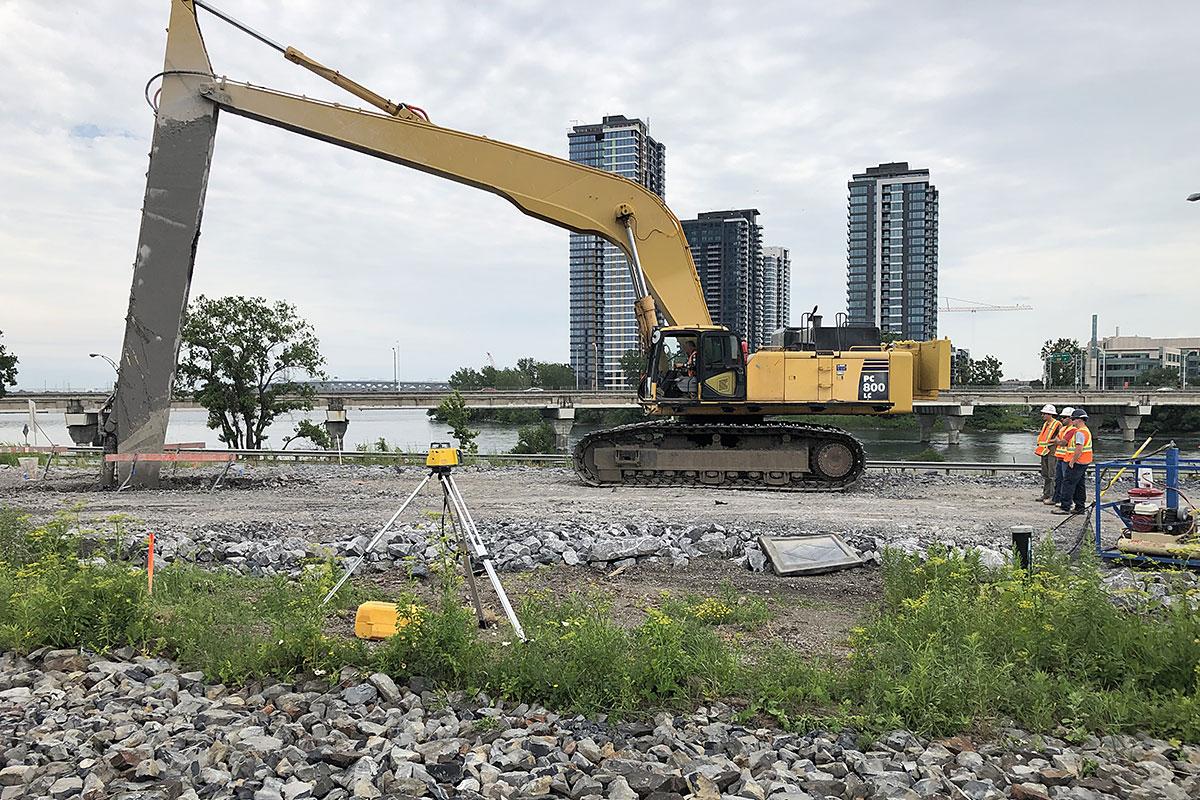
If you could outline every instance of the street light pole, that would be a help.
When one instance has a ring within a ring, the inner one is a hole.
[[[119,368],[115,361],[106,355],[98,353],[89,353],[89,358],[100,358],[107,362],[119,376]]]
[[[393,357],[393,379],[394,389],[398,392],[398,343],[392,347]]]

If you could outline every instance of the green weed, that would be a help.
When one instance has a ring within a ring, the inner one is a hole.
[[[739,593],[732,583],[727,580],[721,584],[719,595],[701,597],[694,595],[688,595],[679,600],[665,592],[659,606],[665,614],[678,618],[690,618],[702,623],[713,625],[729,625],[745,630],[753,630],[759,628],[771,618],[770,609],[764,600]]]
[[[1075,741],[1093,732],[1139,730],[1189,741],[1200,739],[1200,619],[1183,600],[1167,606],[1146,601],[1136,615],[1112,605],[1095,564],[1070,565],[1048,546],[1038,550],[1032,575],[1013,567],[987,569],[975,555],[933,551],[926,560],[893,552],[884,553],[884,601],[879,613],[851,632],[848,658],[836,659],[754,639],[752,633],[770,617],[765,601],[739,595],[730,584],[711,597],[663,597],[633,629],[618,624],[603,597],[527,594],[519,611],[529,641],[480,633],[472,610],[463,604],[462,581],[449,539],[432,566],[437,589],[434,602],[419,605],[414,594],[394,597],[412,621],[385,643],[375,648],[329,630],[343,612],[368,595],[349,584],[328,606],[320,602],[338,575],[331,562],[312,565],[301,579],[252,578],[175,564],[158,572],[150,596],[141,565],[108,558],[80,559],[77,514],[66,511],[39,525],[13,510],[0,509],[0,649],[24,651],[46,645],[103,651],[122,644],[167,655],[224,683],[353,665],[403,678],[421,675],[442,690],[476,691],[574,712],[632,716],[723,697],[741,707],[745,717],[766,715],[791,728],[854,726],[868,735],[900,726],[936,736],[1003,719]]]

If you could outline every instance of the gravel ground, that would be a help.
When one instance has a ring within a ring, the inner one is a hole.
[[[460,468],[455,477],[483,533],[503,540],[507,530],[604,534],[620,528],[619,539],[631,534],[661,536],[668,527],[677,535],[694,527],[708,532],[714,525],[734,534],[793,534],[833,531],[851,539],[862,550],[878,549],[875,543],[919,549],[935,542],[1006,550],[1010,525],[1031,524],[1041,531],[1060,521],[1032,499],[1037,490],[1036,476],[1017,474],[993,477],[869,474],[857,487],[843,493],[789,493],[695,489],[595,488],[581,485],[566,468]],[[17,469],[0,467],[0,502],[43,513],[81,503],[84,522],[97,525],[114,513],[128,514],[134,532],[154,529],[159,539],[189,538],[201,543],[229,532],[261,542],[296,536],[311,544],[335,545],[378,530],[425,473],[423,468],[318,465],[246,466],[244,475],[231,477],[229,485],[211,494],[201,490],[211,470],[181,480],[174,488],[116,493],[91,491],[94,476],[87,471],[58,468],[47,483],[23,482]],[[1083,522],[1072,519],[1062,530],[1062,541],[1072,542]],[[441,496],[433,486],[426,489],[424,508],[437,510]]]
[[[101,657],[66,650],[34,652],[28,658],[0,655],[0,798],[183,800],[236,797],[269,800],[408,798],[572,798],[576,800],[812,800],[816,798],[902,800],[937,798],[1056,800],[1187,800],[1200,794],[1200,748],[1148,738],[1112,736],[1074,744],[1016,729],[1001,729],[986,739],[954,738],[935,742],[897,730],[868,745],[847,732],[794,734],[735,721],[732,709],[718,702],[681,716],[661,712],[644,721],[612,725],[603,718],[562,717],[541,708],[429,691],[418,682],[398,687],[388,676],[344,670],[337,679],[301,676],[292,684],[258,684],[237,688],[205,684],[200,673],[182,673],[170,661],[136,656],[127,649]]]
[[[848,734],[817,732],[800,735],[738,724],[723,704],[619,726],[599,719],[563,718],[542,709],[430,692],[420,682],[398,687],[384,675],[300,676],[295,684],[206,685],[199,674],[124,649],[102,656],[44,649],[25,658],[0,654],[0,800],[28,797],[163,800],[239,797],[272,800],[402,797],[757,800],[970,798],[1177,800],[1200,797],[1200,749],[1147,738],[1107,737],[1076,744],[1006,728],[985,738],[930,741],[899,730],[868,746]],[[536,590],[593,592],[610,600],[618,619],[635,622],[664,589],[678,595],[713,595],[724,584],[769,603],[773,620],[755,634],[814,652],[842,652],[848,629],[878,606],[881,586],[874,560],[884,545],[917,552],[934,544],[980,547],[988,558],[1002,558],[1011,524],[1031,524],[1046,536],[1060,520],[1034,501],[1035,476],[871,475],[850,492],[827,494],[590,488],[562,469],[459,469],[457,479],[514,597]],[[225,488],[208,494],[209,471],[187,474],[168,489],[119,493],[92,491],[93,474],[62,468],[45,484],[23,482],[15,469],[0,467],[0,504],[26,509],[39,518],[77,507],[81,527],[111,539],[113,514],[126,515],[124,546],[133,553],[153,529],[164,559],[180,558],[255,574],[294,573],[307,557],[355,555],[425,473],[421,468],[250,465]],[[761,570],[758,536],[837,532],[863,553],[866,566],[828,575],[782,578]],[[363,567],[363,578],[384,589],[409,588],[409,573],[422,574],[436,530],[430,517],[414,513]],[[1168,592],[1160,575],[1116,570],[1108,577],[1117,603]],[[1054,537],[1063,549],[1076,542],[1084,523],[1073,517]],[[423,510],[437,512],[441,498],[429,489]]]
[[[708,595],[725,586],[766,600],[774,617],[763,635],[812,651],[842,653],[849,629],[879,606],[880,572],[874,566],[884,545],[917,552],[934,544],[981,547],[986,558],[998,562],[1008,547],[1010,525],[1032,524],[1042,532],[1061,521],[1035,500],[1037,476],[1016,474],[993,477],[870,473],[855,489],[839,493],[790,493],[679,489],[614,489],[583,486],[567,469],[506,467],[456,470],[456,478],[514,599],[536,590],[592,592],[611,600],[617,619],[637,624],[647,604],[661,593]],[[159,560],[179,558],[254,574],[298,573],[307,560],[331,556],[345,560],[357,556],[427,471],[417,467],[248,464],[227,486],[209,494],[212,469],[187,471],[166,489],[97,493],[92,472],[60,467],[46,483],[24,482],[15,468],[0,468],[0,501],[43,515],[77,506],[82,527],[96,531],[99,553],[112,538],[112,515],[124,514],[126,557],[138,557],[148,531],[155,531]],[[433,484],[426,488],[420,508],[412,510],[371,552],[358,574],[386,591],[408,589],[435,556],[440,492]],[[823,576],[780,578],[769,572],[757,537],[818,532],[839,533],[864,556],[865,567]],[[1063,549],[1077,542],[1084,523],[1073,517],[1056,534]],[[1114,576],[1123,597],[1140,598],[1134,578]],[[499,608],[485,580],[481,582],[485,604]]]

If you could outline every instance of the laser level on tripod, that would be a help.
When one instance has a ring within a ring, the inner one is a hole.
[[[436,477],[443,491],[442,514],[443,529],[448,520],[460,543],[464,570],[479,624],[483,627],[485,619],[471,562],[472,557],[480,562],[514,631],[520,640],[525,641],[526,637],[497,574],[489,553],[452,473],[453,468],[460,464],[459,450],[448,442],[433,442],[430,447],[425,460],[430,471],[364,549],[322,601],[327,603],[359,567],[369,554],[428,483]],[[395,608],[390,608],[393,620]]]

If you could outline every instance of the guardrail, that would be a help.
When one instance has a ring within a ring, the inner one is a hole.
[[[187,464],[187,454],[192,453],[200,455],[218,453],[235,456],[240,460],[370,462],[388,461],[406,464],[424,465],[425,452],[306,450],[256,450],[250,449],[218,450],[202,448],[180,448],[174,460]],[[1007,463],[1001,462],[953,462],[886,460],[867,460],[867,470],[889,472],[940,472],[946,474],[968,472],[987,474],[1038,472],[1041,464],[1030,462]],[[564,466],[571,464],[571,457],[566,454],[483,454],[465,457],[465,464],[538,464]],[[81,456],[101,456],[101,449],[93,447],[71,447],[58,450]]]

